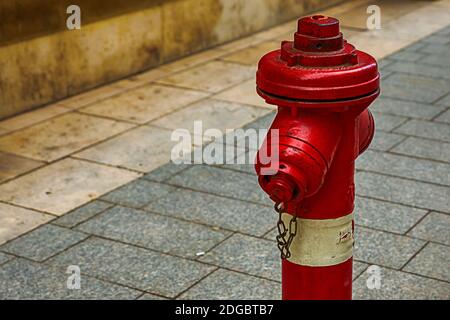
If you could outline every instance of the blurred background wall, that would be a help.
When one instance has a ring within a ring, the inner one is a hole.
[[[0,119],[53,102],[103,84],[149,69],[158,65],[222,43],[236,39],[317,10],[344,1],[340,0],[0,0]],[[81,9],[81,30],[67,30],[67,6],[77,4]]]

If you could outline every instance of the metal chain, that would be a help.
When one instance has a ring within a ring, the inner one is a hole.
[[[279,214],[278,222],[277,223],[278,235],[276,236],[277,244],[281,254],[281,259],[286,259],[291,256],[290,247],[295,236],[297,232],[297,219],[296,215],[293,215],[289,223],[289,228],[287,228],[282,219],[282,215],[284,207],[283,203],[276,203],[274,207],[275,211]],[[287,240],[286,237],[287,233],[288,235]]]

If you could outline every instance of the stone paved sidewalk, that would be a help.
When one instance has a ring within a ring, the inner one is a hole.
[[[180,165],[143,162],[145,158],[155,159],[159,154],[147,150],[146,140],[126,149],[127,141],[134,141],[144,134],[165,141],[170,123],[179,126],[196,116],[195,112],[210,114],[227,106],[241,122],[235,126],[247,128],[267,128],[275,114],[257,98],[242,93],[254,88],[254,80],[248,78],[260,53],[278,44],[270,41],[259,47],[214,60],[199,68],[195,80],[184,73],[182,65],[196,60],[177,62],[158,71],[181,68],[175,77],[166,77],[151,89],[162,94],[168,115],[158,118],[158,108],[147,113],[138,102],[154,95],[146,90],[138,91],[132,103],[135,118],[123,109],[129,95],[118,101],[97,102],[78,112],[66,114],[69,102],[45,112],[62,115],[26,130],[0,138],[0,149],[4,150],[26,136],[37,134],[52,124],[67,126],[69,135],[78,122],[97,131],[94,147],[86,149],[69,141],[64,148],[49,149],[48,136],[28,138],[31,144],[42,144],[42,149],[24,146],[22,152],[34,160],[12,156],[12,161],[24,161],[29,168],[41,167],[45,161],[52,164],[0,186],[0,212],[12,212],[25,223],[22,237],[10,239],[0,247],[0,299],[46,298],[191,299],[278,299],[280,295],[280,260],[274,239],[276,218],[271,203],[258,187],[251,165]],[[357,162],[356,189],[356,231],[354,289],[354,299],[450,299],[450,59],[450,26],[380,61],[383,95],[370,107],[376,119],[377,131],[371,147]],[[90,189],[90,176],[101,182],[102,194],[96,194],[97,183],[90,195],[52,202],[52,194],[59,194],[61,189],[47,190],[46,198],[39,193],[33,194],[35,179],[47,179],[50,185],[53,181],[52,170],[55,165],[65,167],[64,183],[74,185],[68,192]],[[82,290],[67,290],[68,265],[79,265],[82,275]],[[381,266],[381,290],[369,290],[366,285],[368,265]],[[208,81],[211,70],[227,70],[240,76]],[[178,89],[183,91],[184,105],[194,105],[192,109],[180,108],[178,101],[171,106],[171,99]],[[208,123],[212,127],[225,128],[232,121],[220,114],[219,121]],[[90,124],[88,114],[101,115],[101,124]],[[133,86],[129,78],[107,90]],[[225,90],[222,81],[244,84]],[[210,57],[227,50],[227,46],[207,52]],[[123,155],[134,151],[140,155],[131,159]],[[42,225],[29,233],[27,225]],[[26,125],[16,120],[13,124],[20,128]],[[135,126],[150,121],[154,126]],[[91,143],[92,135],[81,137]],[[218,91],[213,100],[208,97]],[[96,199],[87,203],[86,197]],[[244,150],[253,155],[254,150]]]

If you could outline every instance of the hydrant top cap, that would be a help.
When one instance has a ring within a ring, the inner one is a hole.
[[[351,99],[368,95],[372,95],[379,91],[379,75],[376,61],[372,56],[356,49],[344,39],[339,27],[339,20],[321,15],[315,15],[302,18],[298,20],[298,29],[294,36],[294,41],[282,41],[280,49],[268,53],[259,60],[257,75],[257,83],[258,93],[270,103],[268,96],[276,97],[277,100],[283,99],[305,101],[325,101]]]
[[[339,27],[339,21],[334,18],[321,15],[315,15],[313,16],[305,17],[298,20],[298,28],[297,32],[306,35],[314,37],[325,38],[338,36],[340,32]]]

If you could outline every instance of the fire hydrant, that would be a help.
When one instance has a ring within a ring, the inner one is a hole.
[[[260,185],[275,203],[275,210],[279,213],[277,241],[282,260],[282,298],[286,300],[295,299],[352,299],[352,275],[354,232],[353,210],[355,193],[354,178],[354,160],[369,146],[374,134],[374,121],[368,107],[379,94],[379,73],[375,59],[368,54],[357,50],[343,38],[337,19],[320,15],[315,15],[298,19],[298,29],[294,36],[294,41],[283,41],[280,49],[268,53],[259,60],[257,75],[257,92],[268,103],[278,106],[278,111],[264,143],[258,152],[255,167]],[[260,154],[270,155],[272,150],[278,150],[277,170],[269,175],[263,169],[273,165],[261,160]],[[273,139],[275,130],[277,139]]]

